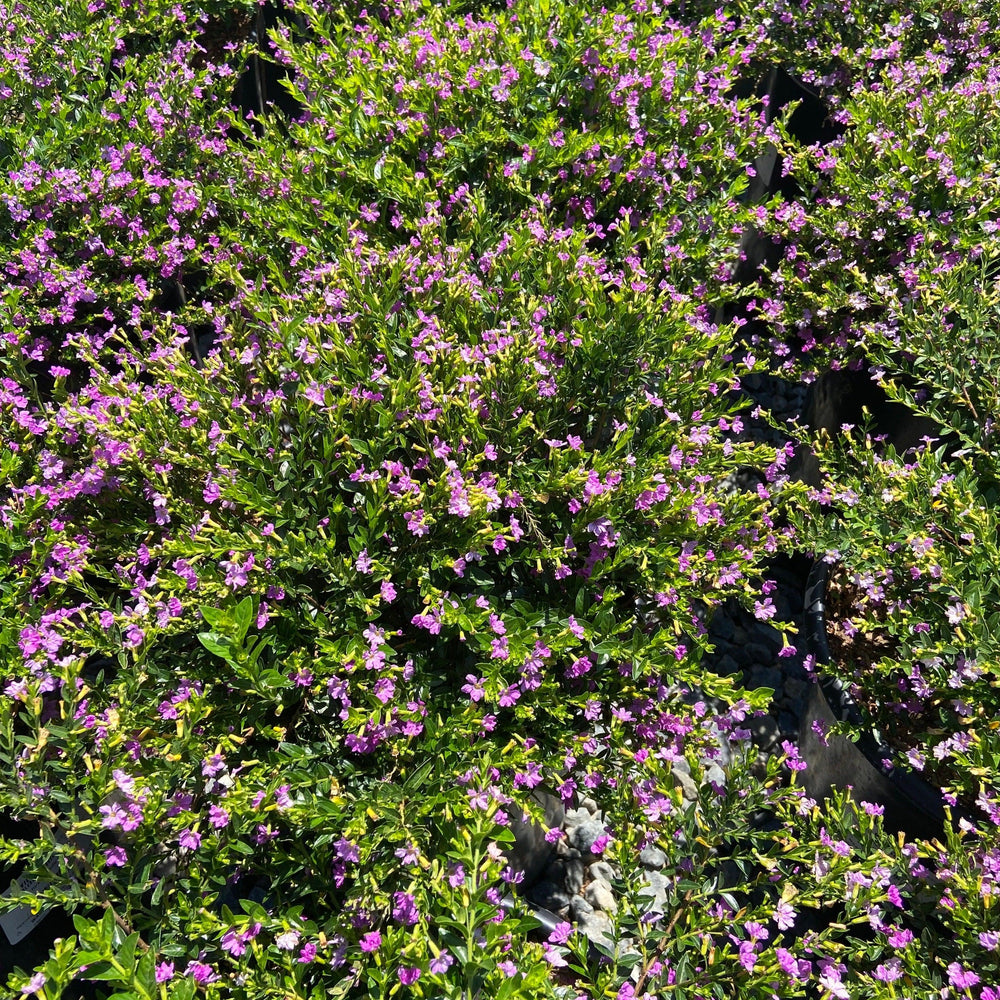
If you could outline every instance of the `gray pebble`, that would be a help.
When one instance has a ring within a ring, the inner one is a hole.
[[[575,895],[570,902],[570,912],[574,920],[579,923],[594,912],[594,908],[583,896]]]
[[[572,828],[568,833],[569,839],[572,845],[581,851],[588,851],[595,842],[606,833],[604,823],[592,819],[588,820]]]
[[[687,802],[695,802],[698,798],[698,789],[691,776],[690,767],[685,760],[681,760],[674,763],[672,770],[672,775],[677,786],[681,788],[683,797]]]
[[[608,862],[602,861],[598,861],[591,864],[588,869],[588,874],[591,880],[602,880],[610,886],[615,878],[615,873],[613,868]]]
[[[614,947],[612,934],[613,930],[611,919],[605,912],[596,911],[577,923],[578,927],[592,943],[602,945],[609,950]]]
[[[705,777],[707,781],[719,786],[725,786],[727,781],[727,776],[723,770],[716,764],[710,764],[705,771]]]
[[[782,735],[786,736],[791,735],[797,738],[799,726],[799,721],[790,713],[786,711],[781,711],[778,716],[778,725]]]
[[[529,900],[564,917],[570,906],[572,896],[559,885],[550,881],[543,881],[534,886],[528,893]]]
[[[585,809],[589,812],[591,816],[598,816],[600,812],[599,807],[596,801],[589,797],[585,797],[581,802],[581,808]]]
[[[639,859],[640,863],[647,869],[662,869],[666,863],[667,858],[665,853],[660,849],[651,845],[645,848],[640,852]]]
[[[712,618],[711,625],[709,630],[711,639],[716,642],[720,640],[731,640],[733,636],[735,627],[734,623],[731,618],[722,609]]]
[[[793,703],[808,696],[810,685],[807,681],[789,676],[784,683],[784,690],[786,695]]]
[[[647,911],[663,912],[666,904],[666,898],[670,880],[660,872],[652,871],[648,872],[640,890],[642,896],[652,896],[652,902]]]
[[[550,863],[544,874],[544,879],[560,886],[564,886],[567,892],[574,894],[579,892],[582,886],[584,877],[584,863],[579,856],[579,852],[574,850],[575,858],[565,857],[558,857]]]
[[[582,859],[579,857],[566,859],[565,871],[563,882],[568,892],[575,894],[581,891],[584,879],[584,863]]]
[[[584,898],[596,909],[612,913],[617,911],[617,903],[610,885],[599,879],[591,882],[584,892]]]
[[[781,670],[771,667],[754,666],[750,671],[749,686],[753,689],[762,687],[770,688],[776,692],[781,690],[783,678]]]
[[[569,810],[565,814],[562,825],[564,829],[568,832],[572,829],[584,823],[589,822],[592,818],[591,813],[586,809],[581,807]]]

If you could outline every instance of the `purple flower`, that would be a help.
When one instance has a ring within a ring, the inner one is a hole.
[[[878,965],[874,971],[874,977],[882,982],[888,983],[893,982],[901,978],[903,974],[901,962],[899,958],[894,958],[883,964]]]
[[[201,843],[201,835],[196,831],[186,827],[181,833],[179,837],[179,843],[182,848],[193,850],[197,850]]]
[[[419,537],[429,534],[429,527],[426,523],[426,513],[421,509],[415,510],[417,511],[404,513],[404,519],[410,532]]]
[[[950,984],[959,989],[967,989],[978,984],[981,978],[975,973],[966,969],[956,962],[952,962],[947,968]]]
[[[186,974],[192,977],[196,983],[205,984],[214,982],[219,978],[210,965],[197,961],[192,961],[187,967]]]
[[[230,815],[225,809],[213,804],[209,809],[209,821],[212,826],[219,829],[226,827],[230,821]]]
[[[377,930],[366,933],[361,939],[359,943],[362,952],[369,953],[376,951],[381,946],[381,935]]]
[[[334,847],[338,855],[342,860],[350,862],[356,862],[360,860],[359,848],[357,844],[343,837],[334,843]]]
[[[774,916],[778,929],[783,931],[791,928],[794,924],[796,913],[795,909],[785,901],[781,899],[775,908]]]
[[[397,921],[405,926],[416,924],[419,918],[419,913],[415,904],[414,897],[408,893],[398,891],[393,894],[394,907],[393,910],[393,918]]]
[[[167,961],[159,963],[156,967],[155,978],[157,983],[161,983],[166,982],[172,979],[175,973],[175,967],[173,962]]]
[[[407,986],[413,984],[416,980],[420,978],[421,970],[417,967],[400,967],[398,974],[401,984]]]
[[[565,945],[573,931],[573,925],[567,922],[563,921],[555,925],[548,937],[549,944],[558,945]]]
[[[454,962],[454,957],[446,951],[442,951],[441,953],[430,961],[429,970],[432,974],[444,974]]]
[[[121,867],[125,865],[127,861],[127,853],[122,847],[117,846],[110,849],[105,852],[106,866]]]
[[[47,980],[46,976],[41,972],[37,972],[30,979],[19,991],[24,995],[28,995],[40,992],[43,988]]]
[[[220,943],[223,950],[236,957],[243,955],[247,949],[242,935],[237,933],[235,930],[229,930],[223,937]]]
[[[299,964],[309,964],[314,961],[317,953],[317,947],[315,943],[311,942],[307,942],[301,949],[297,960]]]

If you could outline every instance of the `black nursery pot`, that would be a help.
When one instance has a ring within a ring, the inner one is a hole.
[[[864,723],[857,706],[843,682],[823,676],[813,689],[800,730],[800,753],[807,764],[802,783],[807,795],[818,800],[825,798],[833,788],[850,788],[854,800],[876,803],[884,807],[884,825],[887,830],[904,833],[910,838],[932,839],[942,836],[947,819],[941,793],[912,771],[891,765],[892,751]],[[807,648],[818,664],[830,663],[832,659],[827,641],[825,606],[827,566],[817,560],[809,574],[805,596]],[[837,721],[844,721],[863,731],[856,743],[840,735],[827,735],[825,744],[813,727],[817,720],[827,730]],[[959,818],[959,810],[952,810],[953,822]]]

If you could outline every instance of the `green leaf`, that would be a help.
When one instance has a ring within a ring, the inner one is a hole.
[[[254,598],[250,596],[246,596],[235,608],[235,619],[237,627],[235,638],[237,643],[242,642],[250,628],[255,618]]]
[[[206,632],[204,633],[198,633],[198,639],[206,649],[214,655],[219,657],[229,662],[233,661],[234,647],[231,641],[215,632]]]
[[[149,950],[142,955],[136,967],[135,978],[135,984],[146,997],[154,998],[157,991],[155,976],[155,951]]]
[[[232,619],[227,611],[206,606],[202,606],[198,609],[205,619],[214,629],[225,630],[232,624]]]

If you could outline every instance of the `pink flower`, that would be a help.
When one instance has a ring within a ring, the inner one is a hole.
[[[275,938],[275,945],[279,950],[288,951],[292,951],[297,946],[301,936],[297,930],[289,929],[278,934]]]
[[[429,528],[425,521],[426,515],[422,509],[415,510],[417,511],[404,513],[404,519],[410,532],[419,537],[429,534]]]
[[[893,982],[899,979],[903,975],[901,962],[898,958],[894,958],[885,963],[878,965],[874,971],[874,977],[880,981],[887,983]]]
[[[214,982],[219,978],[210,965],[198,961],[194,961],[189,963],[186,970],[186,974],[192,977],[196,983],[206,984]]]

